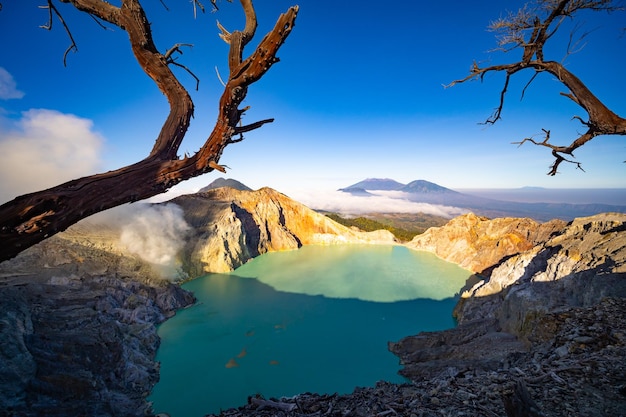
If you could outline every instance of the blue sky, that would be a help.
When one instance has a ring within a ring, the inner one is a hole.
[[[489,22],[522,5],[522,1],[438,2],[341,2],[301,0],[296,26],[279,54],[280,60],[261,81],[251,87],[245,104],[250,106],[245,123],[274,116],[275,122],[247,134],[245,141],[227,148],[220,162],[231,168],[227,174],[255,189],[266,185],[295,196],[314,189],[337,189],[370,177],[387,177],[405,183],[419,178],[450,188],[511,188],[527,186],[558,188],[626,188],[626,143],[623,137],[598,137],[574,154],[587,172],[576,170],[574,165],[563,164],[556,178],[545,175],[553,159],[547,149],[526,145],[520,148],[510,143],[540,133],[542,128],[551,129],[554,142],[568,142],[583,128],[570,117],[586,114],[558,92],[565,89],[548,74],[537,79],[520,102],[520,91],[531,75],[522,73],[510,88],[502,120],[493,126],[480,125],[497,105],[502,79],[500,75],[446,89],[442,86],[466,75],[474,59],[484,64],[508,62],[514,57],[491,51],[496,45],[494,34],[486,30]],[[38,8],[45,0],[8,0],[0,12],[0,36],[4,41],[0,64],[0,150],[5,160],[0,169],[0,201],[79,176],[117,168],[147,156],[169,109],[164,97],[134,61],[125,32],[116,27],[105,30],[67,4],[57,4],[78,43],[78,53],[69,53],[66,68],[61,60],[70,40],[56,19],[51,32],[38,27],[47,21],[47,12]],[[183,71],[177,72],[196,102],[195,118],[179,153],[196,151],[212,129],[222,87],[215,74],[215,66],[225,75],[227,47],[217,36],[216,18],[230,30],[242,28],[243,15],[239,4],[221,1],[219,13],[206,13],[194,19],[190,1],[164,0],[171,10],[165,11],[160,1],[144,1],[157,45],[163,52],[178,42],[195,44],[178,59],[201,78],[199,91],[195,91],[195,81]],[[623,12],[614,14],[584,13],[578,21],[585,24],[579,33],[592,30],[582,51],[565,57],[566,36],[555,41],[546,58],[562,60],[617,114],[626,116],[626,85],[622,77],[626,64]],[[259,24],[256,42],[274,24],[277,16],[295,2],[280,0],[256,0]],[[223,174],[212,173],[179,185],[177,192],[197,189]]]

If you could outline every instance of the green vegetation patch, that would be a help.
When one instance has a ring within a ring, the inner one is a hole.
[[[449,219],[439,216],[422,213],[371,213],[356,217],[352,217],[342,216],[336,213],[323,212],[325,215],[338,223],[348,227],[355,227],[364,231],[373,231],[383,229],[390,231],[399,240],[403,242],[410,241],[417,235],[422,233],[429,228],[441,226],[447,223]]]

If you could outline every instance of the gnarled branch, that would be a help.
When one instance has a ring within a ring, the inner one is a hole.
[[[549,133],[543,142],[537,142],[531,139],[524,139],[520,145],[528,141],[536,145],[551,148],[555,161],[547,174],[554,176],[561,162],[575,163],[582,170],[581,163],[567,159],[563,155],[573,155],[573,151],[599,135],[626,135],[626,120],[613,112],[587,88],[585,84],[559,62],[544,60],[544,45],[556,32],[566,17],[572,17],[581,10],[604,11],[613,11],[624,10],[611,0],[539,0],[537,10],[529,10],[528,6],[519,10],[516,14],[512,14],[491,24],[491,29],[503,33],[499,37],[499,45],[506,52],[516,49],[522,49],[522,56],[518,62],[482,67],[474,63],[468,76],[451,82],[447,87],[477,79],[483,80],[485,75],[490,72],[505,72],[506,76],[500,95],[499,105],[485,123],[492,124],[500,120],[511,76],[528,69],[535,72],[527,85],[523,88],[522,97],[528,87],[538,74],[546,72],[555,76],[570,92],[560,93],[571,100],[585,110],[589,117],[585,123],[580,117],[574,116],[588,128],[586,132],[571,141],[569,145],[556,146],[548,143]],[[566,53],[571,53],[571,39]]]
[[[258,127],[272,120],[265,120],[238,128],[243,112],[239,107],[246,96],[248,86],[259,80],[279,58],[275,56],[294,26],[299,7],[292,7],[279,17],[275,26],[248,57],[232,67],[219,104],[218,120],[203,146],[194,155],[180,159],[177,153],[194,111],[193,103],[188,93],[169,68],[168,57],[160,53],[153,42],[150,26],[139,0],[122,0],[120,8],[101,0],[59,0],[73,5],[78,9],[121,28],[128,33],[132,50],[139,65],[165,95],[170,105],[170,111],[150,153],[145,159],[123,168],[70,181],[49,189],[21,196],[0,206],[0,261],[13,257],[23,250],[93,214],[122,204],[148,198],[163,192],[182,181],[216,169],[223,172],[226,168],[218,163],[224,149],[228,144],[233,143],[232,136]],[[234,42],[231,38],[230,55],[242,56],[244,47],[256,29],[256,16],[250,0],[240,0],[246,14],[246,26]]]
[[[518,142],[513,142],[513,144],[517,144],[520,146],[527,142],[533,143],[534,145],[546,147],[552,150],[552,154],[555,158],[555,162],[550,167],[548,175],[553,176],[557,174],[559,165],[563,162],[575,164],[581,171],[585,172],[580,162],[567,159],[561,154],[567,154],[573,156],[573,152],[575,148],[554,145],[549,143],[550,137],[550,130],[542,129],[545,135],[544,140],[540,142],[536,141],[531,137]],[[577,146],[578,147],[594,137],[588,132],[585,136],[584,142]]]

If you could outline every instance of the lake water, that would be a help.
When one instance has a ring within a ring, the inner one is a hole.
[[[451,315],[456,295],[471,273],[427,253],[413,251],[401,246],[346,245],[342,246],[306,246],[296,251],[269,253],[254,259],[230,274],[210,274],[182,285],[195,293],[199,304],[182,311],[159,327],[162,343],[156,358],[161,362],[161,379],[150,396],[155,412],[167,412],[173,417],[196,417],[245,404],[249,395],[260,394],[266,397],[288,397],[304,392],[331,393],[349,393],[357,386],[371,386],[380,380],[400,382],[398,359],[387,350],[387,343],[423,331],[439,330],[455,326]]]

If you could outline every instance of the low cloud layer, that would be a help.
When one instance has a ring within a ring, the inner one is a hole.
[[[79,177],[95,173],[101,168],[100,151],[104,139],[93,130],[93,121],[72,115],[44,109],[32,109],[22,114],[22,118],[12,124],[5,120],[0,125],[0,154],[3,158],[0,168],[0,204],[20,195],[48,188]],[[0,87],[6,90],[6,86]]]
[[[311,208],[318,210],[323,210],[345,214],[361,214],[377,212],[392,213],[425,213],[450,218],[466,213],[468,210],[456,207],[414,202],[405,199],[403,193],[399,192],[387,192],[371,191],[376,195],[368,196],[356,196],[340,191],[322,191],[314,192],[300,191],[289,196],[305,204]]]

